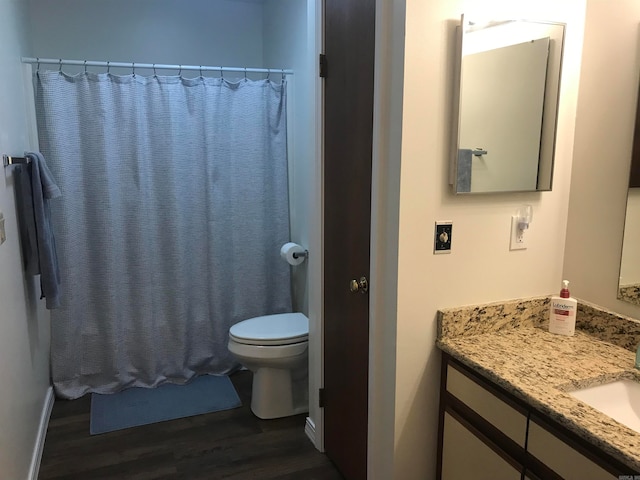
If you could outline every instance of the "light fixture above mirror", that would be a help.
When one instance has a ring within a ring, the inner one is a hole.
[[[565,25],[559,23],[516,20],[478,22],[466,19],[463,14],[459,31],[457,87],[454,106],[453,146],[450,174],[450,181],[456,194],[537,191],[551,191],[562,55]]]

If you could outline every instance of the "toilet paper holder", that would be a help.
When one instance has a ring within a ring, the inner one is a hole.
[[[299,252],[294,252],[292,256],[296,259],[301,257],[308,258],[309,256],[309,251],[305,249],[305,251],[303,252],[297,253]]]

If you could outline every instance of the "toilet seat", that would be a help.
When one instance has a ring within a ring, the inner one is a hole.
[[[229,331],[230,339],[238,343],[248,345],[270,346],[289,345],[304,342],[308,340],[309,327],[307,317],[301,313],[287,313],[283,314],[279,314],[257,317],[242,321],[232,326]]]

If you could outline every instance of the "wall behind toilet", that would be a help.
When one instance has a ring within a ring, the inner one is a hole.
[[[289,78],[288,102],[289,180],[291,240],[309,249],[309,238],[311,215],[310,197],[314,157],[313,143],[310,138],[314,133],[312,129],[314,110],[311,73],[307,64],[309,60],[307,40],[307,0],[264,0],[264,65],[286,65],[294,69],[295,74]],[[308,293],[309,262],[306,261],[300,265],[292,268],[293,309],[308,315],[309,298]],[[319,252],[309,252],[313,256]]]

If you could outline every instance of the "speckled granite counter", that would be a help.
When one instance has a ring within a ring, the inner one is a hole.
[[[640,381],[640,371],[634,369],[635,349],[640,339],[640,323],[580,301],[576,334],[572,338],[547,333],[549,298],[536,298],[525,300],[441,310],[438,315],[438,347],[526,402],[635,470],[640,471],[640,434],[576,399],[566,392],[583,387],[601,384],[623,378],[633,378]]]

